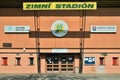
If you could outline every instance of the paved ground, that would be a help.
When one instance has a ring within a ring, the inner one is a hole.
[[[117,75],[113,74],[115,75],[110,74],[108,75],[101,74],[97,75],[83,74],[85,75],[81,74],[67,74],[63,73],[65,74],[0,74],[0,80],[120,80],[120,74],[115,74]]]

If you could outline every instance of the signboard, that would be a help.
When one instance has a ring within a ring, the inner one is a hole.
[[[109,54],[107,53],[101,53],[101,56],[107,56]]]
[[[117,26],[113,25],[102,26],[98,25],[92,25],[91,28],[91,32],[117,32]]]
[[[68,53],[68,49],[52,49],[52,53]]]
[[[11,48],[12,47],[12,43],[3,43],[3,47],[6,48]]]
[[[85,57],[84,60],[85,65],[95,65],[95,57]]]
[[[30,31],[30,26],[12,26],[6,25],[8,26],[4,26],[4,32],[7,33],[29,33]]]
[[[66,35],[68,31],[68,27],[67,23],[62,20],[58,20],[54,22],[53,23],[51,27],[52,34],[57,37],[62,37]]]
[[[95,2],[24,2],[23,5],[23,10],[96,10],[97,8],[97,3]]]

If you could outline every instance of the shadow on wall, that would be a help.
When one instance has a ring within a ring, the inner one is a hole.
[[[117,33],[106,32],[108,33],[103,32],[105,33],[92,33],[89,31],[82,32],[76,31],[70,31],[67,33],[68,34],[63,37],[66,38],[90,38],[90,35],[93,34],[104,34],[102,35],[107,34],[115,34]],[[43,31],[38,32],[32,31],[29,33],[29,37],[32,38],[37,38],[35,37],[40,38],[55,38],[55,36],[51,33],[53,32]],[[37,35],[38,36],[35,35],[36,33]]]
[[[82,37],[86,38],[90,38],[90,32],[89,31],[83,32],[81,32],[77,31],[79,32],[75,31],[69,31],[66,36],[63,37],[66,38],[84,38]],[[39,31],[41,32],[37,32],[37,35],[39,35],[39,38],[55,38],[55,37],[51,32],[43,31]],[[34,34],[36,34],[35,31],[31,31],[29,35],[30,38],[36,38],[36,35]]]
[[[51,10],[47,11],[43,10],[44,11],[38,11],[38,16],[81,16],[82,18],[82,12],[84,11],[76,10],[59,10],[61,11],[57,10]],[[86,16],[120,16],[120,8],[99,8],[96,10],[92,10],[86,11]],[[23,9],[21,8],[0,8],[0,16],[34,16],[34,11],[23,11]]]

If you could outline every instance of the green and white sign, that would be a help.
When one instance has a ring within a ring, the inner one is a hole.
[[[62,20],[58,20],[54,22],[53,23],[51,27],[52,34],[57,37],[62,37],[66,35],[68,31],[68,26],[66,22]]]
[[[115,25],[92,25],[91,28],[91,32],[117,32],[117,26]]]
[[[23,5],[23,10],[96,10],[97,8],[97,2],[24,2]]]
[[[11,25],[7,25],[5,26],[4,27],[4,32],[7,33],[29,33],[30,31],[30,26],[21,26],[23,25],[15,26]]]

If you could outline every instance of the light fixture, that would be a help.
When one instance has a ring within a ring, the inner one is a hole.
[[[23,48],[24,53],[26,50],[26,48]]]

